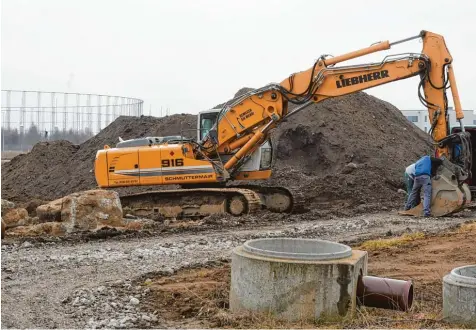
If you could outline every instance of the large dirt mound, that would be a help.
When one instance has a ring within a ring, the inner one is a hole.
[[[407,120],[398,109],[388,103],[363,93],[350,95],[326,100],[320,103],[311,105],[286,121],[272,134],[276,156],[272,179],[261,184],[278,184],[300,189],[304,194],[308,204],[316,208],[331,209],[341,208],[366,210],[392,205],[404,199],[396,191],[403,186],[402,177],[405,166],[430,150],[429,137]],[[18,201],[25,201],[35,198],[50,200],[80,190],[96,187],[93,170],[93,163],[96,152],[106,144],[116,145],[119,136],[125,139],[148,136],[178,135],[182,128],[187,136],[195,136],[196,116],[183,114],[159,118],[144,116],[140,118],[120,117],[97,135],[79,146],[63,141],[48,143],[40,143],[28,154],[17,157],[2,167],[2,198]],[[118,188],[120,194],[148,189],[157,189],[157,187]],[[245,88],[236,93],[235,97],[249,89]]]
[[[76,191],[91,189],[96,187],[93,169],[96,151],[103,148],[106,143],[114,147],[119,137],[126,139],[149,136],[179,135],[182,129],[184,136],[196,136],[196,115],[178,114],[161,118],[145,116],[139,117],[119,117],[97,135],[77,147],[66,141],[42,142],[34,146],[30,153],[16,157],[10,162],[2,165],[2,198],[17,201],[24,202],[34,198],[49,200],[55,199]],[[139,188],[120,188],[119,193],[137,192]]]
[[[290,118],[278,128],[272,138],[278,158],[274,165],[275,173],[269,183],[298,187],[303,192],[308,204],[316,208],[341,207],[357,207],[362,210],[377,209],[382,206],[393,206],[395,201],[403,203],[403,196],[398,193],[398,188],[403,188],[403,172],[406,166],[426,153],[430,152],[430,137],[407,120],[397,108],[386,102],[362,92],[347,96],[328,99],[317,104],[313,104]]]

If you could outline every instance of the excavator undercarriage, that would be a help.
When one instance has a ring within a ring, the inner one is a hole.
[[[299,192],[295,192],[283,187],[270,187],[254,185],[240,185],[222,188],[194,188],[145,192],[120,197],[124,213],[152,219],[197,220],[213,214],[223,214],[227,213],[236,216],[251,214],[263,209],[278,213],[301,213],[306,211],[303,205],[302,196]]]

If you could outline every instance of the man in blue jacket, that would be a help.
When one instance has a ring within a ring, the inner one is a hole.
[[[415,163],[410,164],[405,170],[404,177],[404,181],[406,185],[407,195],[407,197],[404,203],[404,207],[405,206],[410,197],[413,188],[415,176]],[[418,194],[415,204],[411,205],[410,209],[416,206],[420,203],[420,196]]]
[[[424,196],[423,197],[423,204],[424,216],[427,217],[431,215],[431,198],[432,194],[431,177],[436,171],[437,167],[442,164],[443,161],[441,159],[428,156],[424,156],[415,163],[415,171],[414,182],[412,190],[405,206],[405,210],[408,210],[418,204],[415,203],[419,200],[421,190],[423,189]]]

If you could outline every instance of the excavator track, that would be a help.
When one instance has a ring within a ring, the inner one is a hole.
[[[248,185],[238,185],[233,187],[255,191],[260,197],[262,203],[268,211],[279,213],[305,213],[306,211],[304,200],[304,195],[299,190],[278,186],[270,186]]]
[[[212,214],[220,214],[229,213],[236,216],[254,213],[262,208],[262,203],[259,194],[252,190],[237,188],[201,188],[199,189],[184,189],[156,191],[139,193],[120,197],[124,213],[156,220],[167,219],[187,220],[185,219],[196,220]]]

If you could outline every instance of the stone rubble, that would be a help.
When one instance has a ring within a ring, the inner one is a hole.
[[[306,221],[291,217],[286,222],[264,223],[258,228],[251,224],[252,217],[247,219],[248,227],[228,229],[224,228],[200,232],[183,232],[145,237],[118,237],[88,241],[54,241],[34,240],[12,241],[2,245],[2,327],[25,328],[39,327],[48,328],[161,328],[168,327],[161,318],[161,311],[150,311],[143,305],[151,291],[148,286],[157,274],[172,275],[181,268],[204,265],[215,260],[229,259],[232,249],[253,238],[281,236],[328,239],[342,242],[377,235],[381,237],[404,232],[437,232],[475,218],[475,212],[465,212],[464,216],[433,219],[408,218],[390,214],[365,215],[349,218],[319,219]],[[36,299],[41,299],[41,305],[31,305]]]

